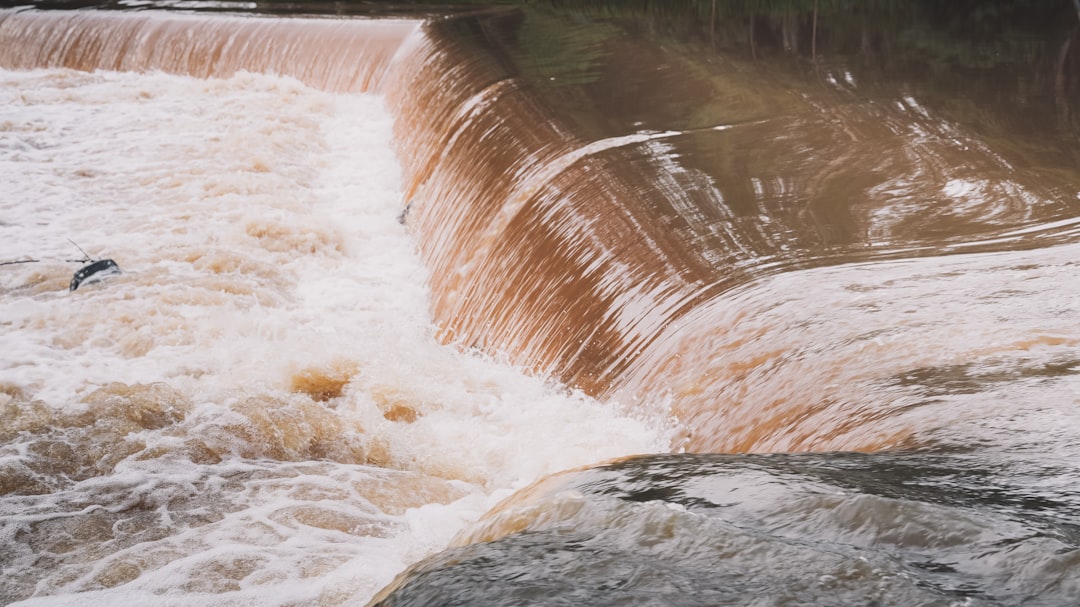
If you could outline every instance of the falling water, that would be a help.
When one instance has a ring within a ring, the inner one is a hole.
[[[842,60],[843,35],[813,15],[710,14],[680,39],[655,33],[679,21],[612,8],[440,11],[377,18],[149,11],[0,10],[2,213],[0,217],[0,524],[3,603],[233,605],[801,604],[1068,605],[1080,599],[1079,479],[1080,334],[1077,330],[1080,196],[1070,104],[1077,87],[1071,38],[1040,55],[1052,78],[1021,82],[1025,100],[1053,109],[1018,126],[989,100],[974,110],[915,77]],[[115,259],[123,273],[67,290],[84,256]],[[863,22],[860,57],[885,46]]]

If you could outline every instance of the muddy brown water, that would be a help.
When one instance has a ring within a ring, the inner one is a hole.
[[[460,531],[449,547],[417,562],[371,601],[381,605],[1071,605],[1080,602],[1080,324],[1080,102],[1080,19],[1068,2],[921,3],[798,3],[766,10],[731,3],[557,3],[516,6],[395,7],[339,6],[193,4],[194,12],[20,9],[0,12],[0,65],[7,69],[155,71],[222,79],[243,71],[283,74],[319,91],[381,94],[391,115],[402,184],[401,217],[427,269],[434,337],[461,351],[488,356],[614,406],[627,418],[674,421],[666,453],[638,455],[541,478]],[[26,422],[30,396],[13,384],[7,401],[21,436],[41,434],[32,455],[61,463],[77,420],[52,416]],[[392,470],[395,454],[337,447],[321,433],[318,447],[239,453],[238,458],[320,462],[344,458]],[[96,460],[3,483],[9,497],[56,490],[50,475],[82,480],[110,474],[113,465]],[[149,432],[177,424],[184,414],[152,403],[133,423]],[[324,375],[335,388],[314,402],[338,399],[355,372],[346,365]],[[244,603],[244,584],[221,583],[197,591]],[[209,447],[182,453],[204,465],[231,459]],[[34,571],[20,571],[12,599],[33,595]],[[259,562],[236,563],[230,579],[252,579]],[[431,501],[451,501],[455,488],[426,485]],[[404,481],[391,487],[409,508],[415,485]],[[128,551],[153,530],[150,526],[121,540]],[[71,542],[100,543],[97,535],[67,530]],[[171,391],[150,392],[138,400],[178,399]],[[604,433],[604,427],[565,427],[563,433]],[[117,588],[139,577],[138,567],[114,581]],[[396,415],[413,422],[418,412],[401,404]],[[346,601],[325,594],[314,605]]]

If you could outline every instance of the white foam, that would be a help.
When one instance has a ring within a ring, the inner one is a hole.
[[[561,469],[665,447],[663,430],[492,360],[455,352],[434,342],[427,307],[426,273],[404,228],[396,222],[401,202],[399,170],[391,148],[391,119],[377,96],[330,96],[284,78],[243,73],[222,81],[163,75],[52,71],[0,73],[0,261],[34,258],[40,262],[0,266],[0,386],[59,412],[84,411],[89,394],[116,381],[127,385],[165,383],[188,401],[182,421],[113,439],[147,445],[103,475],[69,484],[49,495],[0,497],[0,528],[24,528],[46,512],[84,516],[87,502],[106,509],[122,495],[152,509],[162,536],[119,549],[86,543],[39,572],[38,595],[24,605],[259,605],[362,602],[410,562],[442,547],[454,533],[515,487]],[[268,412],[315,428],[311,436],[332,443],[353,440],[384,449],[389,471],[355,462],[274,461],[274,437],[253,426],[242,405],[250,398],[268,399],[281,409]],[[305,369],[339,368],[353,375],[343,395],[324,405],[290,392],[290,379]],[[67,292],[79,255],[69,238],[93,256],[115,259],[123,274]],[[192,440],[234,452],[219,463],[152,457],[152,448],[168,450]],[[174,501],[201,500],[220,506],[220,519],[188,525]],[[110,589],[100,589],[102,572],[128,561],[143,563],[137,576]],[[399,511],[356,489],[384,482],[409,506]],[[4,573],[26,575],[36,562],[32,547],[19,546]],[[309,520],[315,515],[335,521],[372,521],[373,530],[352,533]],[[209,587],[202,577],[235,564],[236,586]],[[408,500],[415,483],[430,483],[437,498],[416,505]],[[394,403],[416,414],[415,421],[390,421],[383,413]],[[321,437],[314,414],[328,416],[343,436]],[[1,446],[0,455],[26,462],[25,442]],[[309,574],[298,573],[320,559],[326,563]],[[103,549],[101,558],[79,556]]]

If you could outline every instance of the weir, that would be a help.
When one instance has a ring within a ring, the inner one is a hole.
[[[1073,180],[1032,161],[1008,146],[996,149],[967,124],[934,114],[908,92],[886,87],[861,94],[852,75],[840,68],[823,76],[829,87],[786,79],[782,70],[732,60],[696,77],[686,55],[611,34],[602,48],[572,48],[597,65],[540,79],[509,33],[524,37],[519,13],[429,23],[421,46],[407,55],[387,88],[407,181],[407,220],[432,271],[432,307],[443,340],[494,354],[593,394],[653,413],[669,405],[685,431],[673,447],[705,452],[869,450],[911,446],[927,412],[914,413],[906,396],[883,400],[874,385],[888,385],[909,371],[942,364],[942,352],[909,342],[882,346],[874,336],[879,328],[906,322],[887,295],[876,304],[886,312],[846,336],[856,351],[827,361],[803,354],[828,344],[841,318],[803,317],[821,303],[797,293],[775,292],[766,280],[798,269],[827,274],[826,268],[953,254],[1026,249],[1070,241],[1073,228],[1025,229],[1072,218],[1078,209]],[[657,55],[683,68],[679,82],[662,82],[704,109],[697,115],[644,109],[646,102],[612,97],[606,86],[638,95],[671,66],[654,66]],[[949,323],[928,310],[921,323]],[[559,85],[559,79],[583,78],[587,84]],[[849,306],[842,291],[835,296],[838,310]],[[987,342],[1025,338],[986,335]],[[948,365],[969,355],[952,351]],[[838,271],[825,284],[845,281]],[[931,279],[927,290],[945,288]],[[782,306],[790,316],[771,314]]]
[[[392,606],[545,604],[1080,605],[1080,434],[1080,281],[1079,44],[1072,6],[1059,1],[927,2],[526,2],[515,8],[416,10],[378,19],[288,12],[369,10],[371,3],[184,3],[195,10],[0,10],[0,163],[7,172],[0,211],[0,532],[0,603],[34,607],[134,604]],[[89,254],[117,260],[124,273],[71,292],[64,237],[80,229]]]
[[[27,10],[0,14],[0,65],[11,68],[62,66],[85,70],[161,70],[204,77],[223,76],[242,69],[288,75],[327,91],[381,91],[394,114],[398,153],[405,171],[405,219],[431,272],[432,309],[441,341],[474,348],[603,399],[616,398],[629,407],[650,410],[669,406],[687,429],[678,447],[701,451],[875,449],[902,444],[912,427],[882,423],[893,416],[887,404],[861,415],[864,405],[826,389],[807,400],[789,388],[777,389],[758,377],[809,345],[809,334],[787,337],[784,318],[769,326],[747,322],[785,301],[789,294],[749,295],[756,307],[721,313],[732,291],[786,271],[954,253],[1024,249],[1068,240],[1078,205],[1070,179],[1052,170],[1016,168],[1024,157],[994,149],[968,127],[932,113],[910,94],[884,88],[857,96],[852,74],[839,69],[823,78],[831,87],[785,80],[780,70],[730,61],[672,83],[704,110],[692,116],[674,113],[637,120],[634,100],[607,101],[624,113],[604,117],[602,84],[558,88],[559,73],[540,80],[514,58],[513,33],[522,26],[514,9],[428,21],[241,17],[92,11],[46,12]],[[631,65],[646,65],[658,55],[675,65],[690,65],[686,54],[629,43],[618,33],[606,40],[607,70],[635,82]],[[878,381],[936,362],[904,355],[899,368],[877,367],[863,358],[835,362],[819,379],[828,386]],[[560,104],[560,90],[581,98]],[[747,344],[766,344],[763,351],[740,351]]]
[[[80,70],[157,71],[206,78],[225,78],[241,70],[291,76],[307,85],[334,92],[363,92],[378,88],[400,43],[416,26],[416,22],[385,20],[374,22],[322,19],[289,20],[221,15],[212,17],[154,12],[0,10],[0,65],[11,70],[62,67]]]
[[[533,96],[529,83],[490,52],[457,31],[463,25],[448,21],[428,27],[426,48],[414,53],[400,71],[405,83],[389,89],[388,97],[398,116],[398,137],[407,174],[408,222],[418,233],[421,249],[432,270],[433,310],[444,340],[508,357],[514,363],[595,393],[602,393],[611,380],[703,284],[709,269],[676,238],[671,225],[655,225],[647,176],[636,176],[614,163],[624,152],[618,147],[590,151],[590,142],[560,121]]]

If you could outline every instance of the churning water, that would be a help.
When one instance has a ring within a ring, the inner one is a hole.
[[[686,58],[701,51],[653,40],[607,14],[509,10],[424,20],[21,10],[0,11],[0,590],[2,604],[58,605],[1073,605],[1080,602],[1080,256],[1080,185],[1068,123],[1075,65],[1067,38],[1049,81],[1065,135],[1040,144],[1010,121],[968,120],[875,72],[818,62],[816,37],[810,82],[763,60],[766,27],[749,18],[751,57]],[[113,259],[122,271],[68,290],[85,257]],[[776,41],[797,51],[811,21],[779,21]]]
[[[400,171],[390,146],[390,118],[379,97],[316,92],[289,78],[242,73],[226,79],[53,69],[2,73],[3,260],[40,260],[3,267],[2,473],[3,603],[33,595],[59,595],[40,604],[235,604],[288,604],[361,602],[410,562],[437,548],[508,489],[560,469],[663,447],[662,434],[586,397],[525,376],[508,365],[439,346],[432,334],[423,267],[398,216],[401,211]],[[68,291],[68,283],[82,255],[70,239],[92,256],[114,258],[124,273]]]

